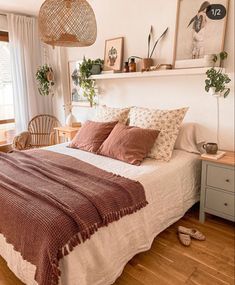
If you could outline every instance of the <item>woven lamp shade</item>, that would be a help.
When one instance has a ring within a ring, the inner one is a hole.
[[[53,46],[76,47],[80,47],[89,46],[93,44],[96,40],[97,34],[97,28],[95,15],[93,10],[89,4],[86,0],[46,0],[42,5],[39,12],[39,16],[38,20],[39,24],[39,29],[41,40],[46,43]]]

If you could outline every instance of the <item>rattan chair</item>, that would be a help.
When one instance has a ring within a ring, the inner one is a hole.
[[[13,149],[22,150],[24,150],[34,148],[39,148],[48,146],[56,144],[55,143],[55,133],[54,128],[60,126],[60,123],[57,118],[51,115],[47,115],[42,114],[44,115],[39,115],[32,118],[28,125],[28,130],[27,132],[23,132],[14,138],[12,146]]]

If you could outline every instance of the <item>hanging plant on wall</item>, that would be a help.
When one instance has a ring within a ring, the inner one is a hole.
[[[47,96],[51,94],[53,95],[52,92],[52,88],[55,84],[54,79],[54,74],[52,68],[46,64],[44,65],[39,67],[36,74],[36,79],[38,84],[38,88],[40,95],[45,96]]]

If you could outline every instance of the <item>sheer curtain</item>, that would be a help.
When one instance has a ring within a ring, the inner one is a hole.
[[[11,14],[7,14],[10,47],[12,76],[13,85],[14,103],[16,126],[17,132],[19,132],[27,129],[28,122],[35,115],[44,113],[51,114],[52,112],[52,102],[51,98],[39,95],[35,76],[37,68],[43,64],[43,52],[42,45],[40,42],[38,34],[37,21],[35,18]]]

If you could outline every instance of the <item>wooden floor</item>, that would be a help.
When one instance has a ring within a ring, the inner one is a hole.
[[[163,232],[154,240],[151,250],[137,255],[127,264],[121,277],[116,281],[114,285],[176,285],[180,284],[195,285],[220,285],[229,284],[234,285],[234,237],[234,224],[219,218],[208,216],[205,224],[198,223],[198,209],[193,209],[181,220]],[[178,225],[190,227],[195,227],[202,231],[206,236],[207,240],[203,242],[197,241],[193,241],[191,246],[188,248],[181,246],[178,241],[176,231]],[[24,285],[10,272],[5,263],[0,257],[0,285]]]

